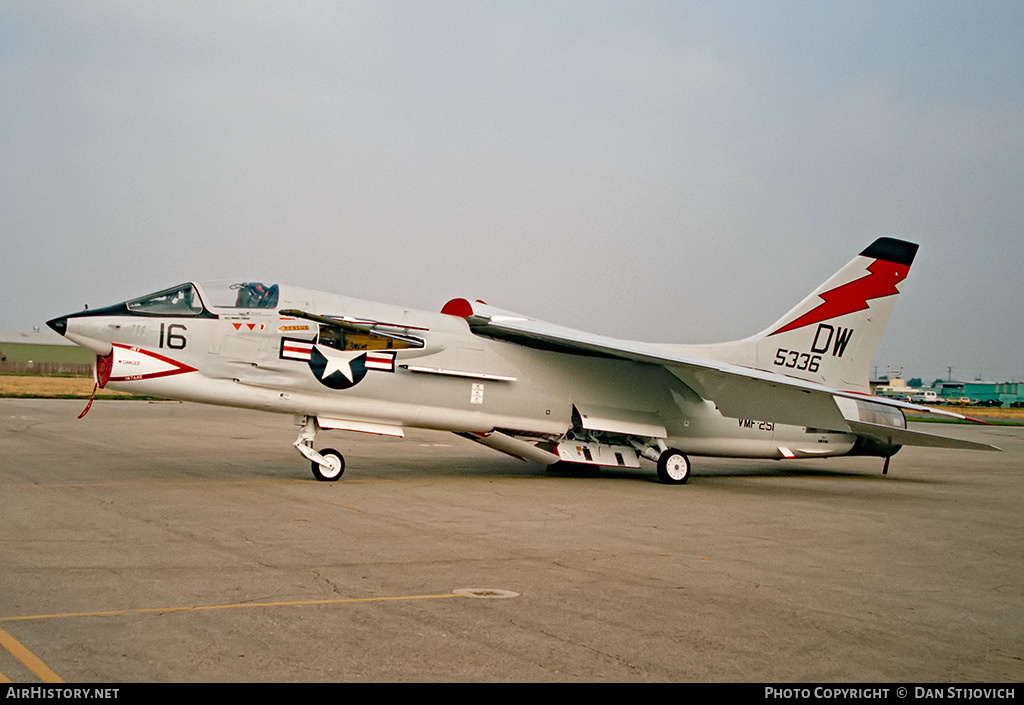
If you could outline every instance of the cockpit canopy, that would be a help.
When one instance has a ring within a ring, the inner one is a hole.
[[[278,285],[255,281],[243,282],[221,281],[203,282],[198,284],[204,302],[209,306],[217,308],[273,308],[278,305],[279,293]]]
[[[239,282],[219,281],[199,284],[187,283],[126,302],[128,309],[136,313],[152,315],[167,315],[190,316],[203,314],[204,308],[273,309],[278,305],[279,289],[278,284],[268,284],[261,282]]]

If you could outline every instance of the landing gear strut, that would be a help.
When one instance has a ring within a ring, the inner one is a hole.
[[[316,417],[303,417],[303,426],[296,440],[293,444],[300,453],[311,462],[312,475],[319,481],[335,481],[341,478],[345,469],[345,462],[341,453],[334,449],[325,449],[319,452],[313,449],[313,444],[317,431]]]

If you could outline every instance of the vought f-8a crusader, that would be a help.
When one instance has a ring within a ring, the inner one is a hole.
[[[452,299],[436,314],[265,282],[188,283],[105,308],[87,310],[48,321],[50,328],[96,353],[96,385],[159,397],[297,415],[302,427],[294,446],[310,461],[315,478],[336,481],[346,469],[339,451],[314,448],[320,430],[343,430],[402,437],[405,428],[444,430],[528,461],[636,468],[644,458],[656,464],[659,479],[668,484],[684,484],[690,476],[690,455],[786,459],[849,455],[890,457],[906,444],[984,450],[992,446],[908,430],[903,409],[963,418],[960,414],[868,395],[869,365],[917,250],[916,244],[884,237],[876,241],[774,324],[745,340],[705,345],[648,344],[589,334],[464,299]]]

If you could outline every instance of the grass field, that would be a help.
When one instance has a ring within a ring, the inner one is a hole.
[[[53,363],[90,364],[95,357],[95,353],[79,346],[30,343],[9,342],[0,344],[0,354],[5,360],[14,362],[31,361],[38,363]]]
[[[973,418],[984,420],[999,421],[1007,421],[1020,423],[1024,423],[1024,409],[1018,408],[999,408],[991,407],[951,406],[947,407],[941,406],[936,406],[935,408],[945,409],[966,415]],[[924,419],[914,416],[908,411],[908,417],[912,420],[938,420],[936,419]]]
[[[10,375],[0,375],[0,397],[63,398],[89,398],[95,383],[91,378],[50,376]],[[99,398],[137,398],[136,395],[100,389],[95,395]]]

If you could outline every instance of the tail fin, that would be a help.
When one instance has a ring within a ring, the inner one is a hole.
[[[768,329],[755,336],[758,367],[848,390],[869,392],[869,369],[898,295],[918,249],[917,244],[890,238],[879,238]]]
[[[890,238],[879,238],[769,328],[747,339],[705,346],[675,346],[678,350],[820,383],[842,390],[869,392],[869,370],[884,330],[918,248],[917,244]]]

